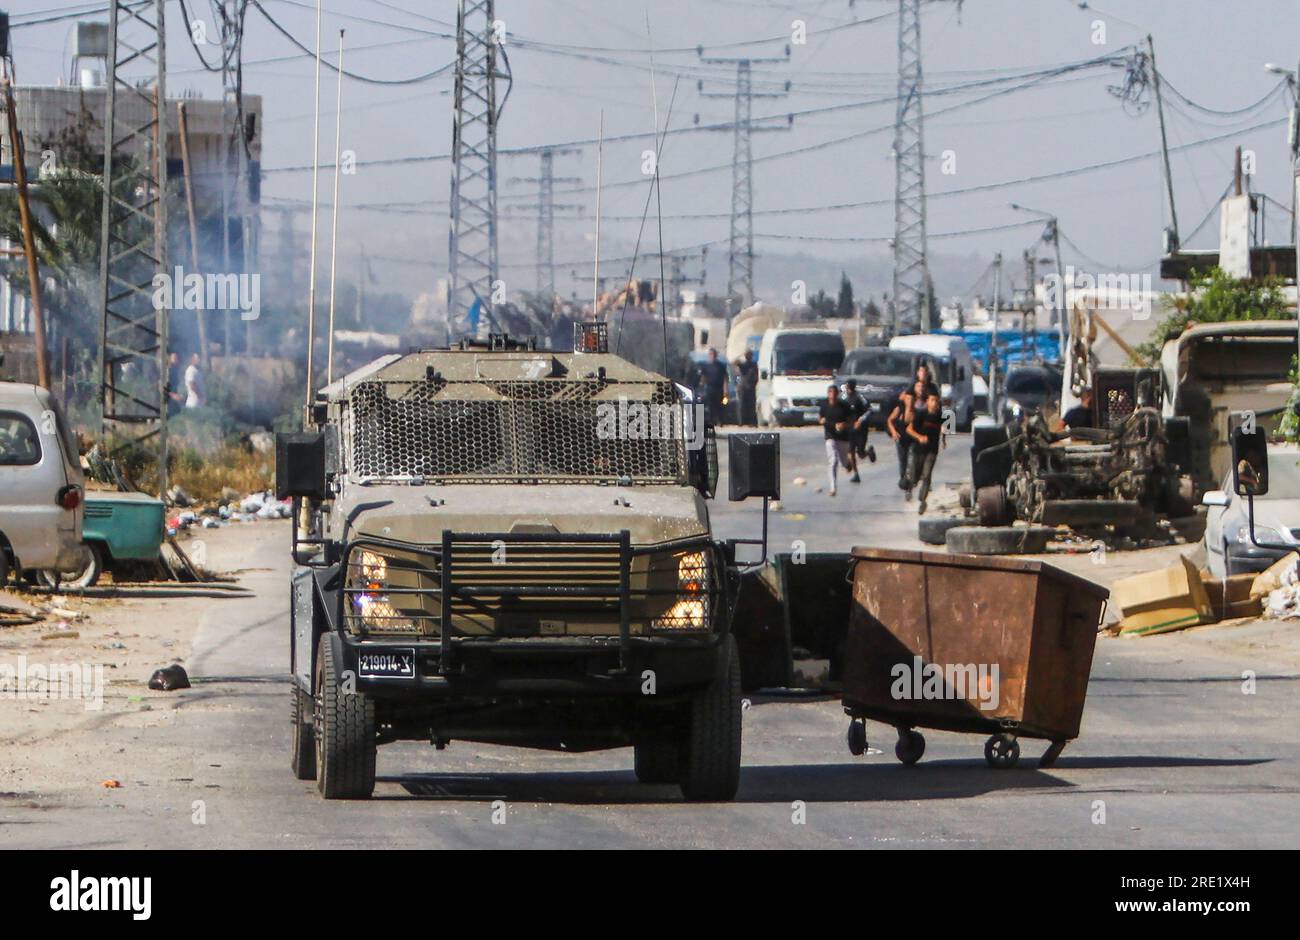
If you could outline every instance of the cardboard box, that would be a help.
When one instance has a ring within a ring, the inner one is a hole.
[[[1120,633],[1128,635],[1150,635],[1215,622],[1215,612],[1199,572],[1190,560],[1183,557],[1176,566],[1119,580],[1112,586],[1111,600],[1119,606],[1121,614]]]
[[[1253,590],[1257,575],[1247,573],[1223,579],[1203,578],[1203,583],[1217,619],[1222,620],[1262,616],[1263,606],[1263,598],[1255,594]]]
[[[1253,577],[1253,583],[1250,593],[1256,597],[1264,597],[1283,585],[1283,577],[1297,565],[1297,556],[1293,553],[1287,553],[1266,570]]]

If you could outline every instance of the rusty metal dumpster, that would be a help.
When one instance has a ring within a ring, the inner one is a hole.
[[[924,739],[915,727],[989,734],[984,753],[990,767],[1007,768],[1018,763],[1020,736],[1051,741],[1038,766],[1050,767],[1067,742],[1078,735],[1097,633],[1108,591],[1092,582],[1039,561],[941,553],[855,548],[852,553],[852,602],[845,648],[842,700],[850,720],[848,743],[853,754],[866,752],[865,718],[892,725],[899,731],[895,754],[905,765],[917,762],[924,751]]]

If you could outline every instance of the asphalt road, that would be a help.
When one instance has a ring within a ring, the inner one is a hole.
[[[143,724],[128,712],[104,715],[75,734],[89,736],[86,777],[120,776],[122,789],[100,791],[35,781],[25,794],[0,794],[0,838],[13,847],[949,847],[1296,847],[1300,842],[1300,722],[1296,721],[1300,674],[1296,662],[1273,661],[1268,641],[1211,646],[1202,631],[1136,641],[1100,640],[1081,734],[1050,771],[1033,767],[1041,745],[1026,741],[1020,768],[1004,772],[985,767],[982,737],[930,732],[923,762],[907,769],[894,760],[892,730],[872,724],[871,743],[885,752],[852,758],[844,745],[845,718],[836,699],[801,696],[755,696],[744,714],[744,766],[738,798],[731,804],[685,805],[673,787],[640,786],[632,774],[630,749],[575,756],[455,742],[443,752],[412,742],[381,747],[375,798],[366,803],[326,803],[289,772],[287,558],[283,523],[212,535],[214,561],[237,555],[250,598],[188,600],[197,627],[187,662],[195,688],[150,701],[165,719]],[[823,467],[820,433],[812,429],[783,432],[785,497],[772,525],[774,547],[803,538],[811,550],[836,550],[854,544],[914,546],[915,508],[901,502],[890,448],[859,485],[843,484],[838,498],[815,492]],[[722,535],[757,535],[758,506],[715,503],[715,522]],[[935,477],[955,482],[963,475],[966,440],[957,438]],[[1258,674],[1255,694],[1243,694],[1241,674],[1246,668]]]

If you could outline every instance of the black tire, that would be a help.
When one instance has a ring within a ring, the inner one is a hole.
[[[725,673],[691,698],[688,718],[689,726],[682,743],[680,784],[684,797],[689,801],[728,801],[734,798],[738,788],[741,759],[741,692],[739,655],[734,637],[729,635],[724,638]]]
[[[990,767],[996,769],[1010,769],[1017,764],[1020,754],[1020,747],[1015,736],[1008,733],[999,733],[991,736],[987,739],[985,747],[985,758]]]
[[[644,784],[671,784],[678,783],[680,778],[678,742],[672,741],[647,741],[634,745],[634,771],[638,781]]]
[[[866,753],[868,744],[864,722],[856,719],[851,721],[846,732],[846,742],[849,752],[854,756],[861,756]]]
[[[946,545],[946,535],[949,530],[967,524],[968,520],[959,516],[921,516],[918,521],[918,538],[924,543],[934,545]]]
[[[1047,545],[1056,530],[1042,526],[1024,526],[989,528],[978,526],[963,526],[949,529],[946,535],[946,546],[949,552],[978,555],[1021,554],[1038,554],[1046,551]]]
[[[1008,502],[1005,486],[999,485],[978,487],[974,494],[974,501],[979,524],[985,526],[1000,526],[1011,525],[1015,520],[1014,508]]]
[[[895,746],[895,753],[898,760],[905,765],[910,766],[918,762],[924,754],[926,744],[924,736],[920,732],[910,729],[900,729],[898,739]]]
[[[5,587],[8,582],[10,571],[10,564],[6,548],[0,543],[0,588]]]
[[[293,683],[290,690],[291,704],[292,744],[291,767],[297,780],[313,780],[316,776],[316,756],[312,706],[313,702],[312,697]]]
[[[105,567],[104,548],[97,543],[86,543],[85,566],[78,572],[63,576],[51,571],[40,571],[39,576],[42,585],[52,590],[81,590],[94,586],[99,580]]]
[[[362,693],[347,693],[341,687],[341,664],[337,661],[333,634],[326,632],[321,638],[317,656],[314,724],[317,786],[325,799],[365,799],[371,796],[375,782],[376,746],[374,701]]]

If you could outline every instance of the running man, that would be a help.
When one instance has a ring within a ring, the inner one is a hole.
[[[923,514],[927,507],[927,500],[931,487],[931,477],[940,449],[946,445],[946,432],[940,396],[932,392],[925,400],[925,407],[916,409],[912,421],[908,427],[908,433],[912,440],[908,476],[907,498],[911,499],[911,488],[920,486],[919,499],[919,512]]]
[[[823,425],[828,468],[829,496],[837,496],[837,477],[839,468],[843,467],[847,473],[852,465],[852,430],[854,417],[851,409],[840,397],[839,388],[833,384],[828,387],[827,399],[820,407],[819,423]]]

